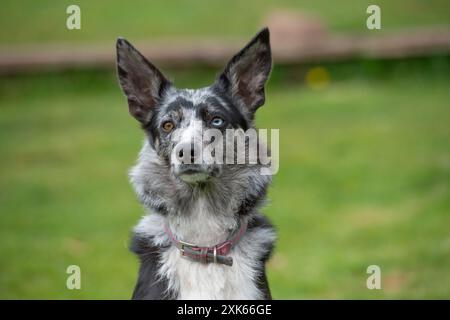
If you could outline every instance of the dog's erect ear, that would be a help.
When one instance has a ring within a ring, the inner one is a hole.
[[[269,28],[264,28],[240,51],[230,60],[225,69],[218,79],[217,84],[229,94],[236,103],[244,109],[244,112],[252,116],[256,109],[264,104],[265,98],[265,91],[264,87],[270,73],[272,64],[269,32]]]
[[[164,91],[171,84],[156,67],[148,61],[125,39],[119,38],[116,43],[117,55],[117,70],[119,82],[128,100],[129,110],[130,114],[132,115],[143,124],[147,123],[151,117],[152,112],[159,102]]]

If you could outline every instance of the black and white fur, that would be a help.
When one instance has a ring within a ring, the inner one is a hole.
[[[211,127],[211,117],[220,117],[224,124],[218,128],[222,131],[228,128],[252,129],[256,109],[263,105],[265,98],[264,87],[271,71],[271,54],[269,38],[269,30],[265,27],[239,52],[233,57],[213,85],[200,89],[178,89],[153,65],[144,58],[130,43],[123,39],[117,40],[117,65],[119,82],[127,98],[130,112],[140,123],[147,135],[137,163],[130,171],[130,178],[140,201],[148,212],[134,229],[131,250],[139,256],[141,264],[133,299],[272,299],[265,272],[265,264],[271,253],[275,240],[275,231],[270,223],[258,210],[263,203],[271,177],[260,173],[261,165],[197,165],[195,173],[172,164],[172,149],[196,138],[198,127],[193,125],[194,121],[201,124],[203,129]],[[233,266],[210,263],[206,264],[192,261],[180,256],[178,249],[172,245],[163,227],[166,222],[178,239],[203,246],[211,246],[225,241],[243,220],[248,223],[248,230],[229,254],[233,259]],[[165,121],[172,121],[178,134],[165,132],[161,127]]]

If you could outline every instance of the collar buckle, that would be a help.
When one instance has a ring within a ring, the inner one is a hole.
[[[178,240],[179,246],[179,248],[181,256],[185,256],[185,247],[188,247],[192,249],[194,247],[196,247],[196,245],[189,243],[184,241]]]

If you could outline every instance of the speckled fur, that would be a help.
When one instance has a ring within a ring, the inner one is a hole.
[[[205,115],[219,113],[226,120],[223,130],[230,128],[247,130],[252,127],[255,110],[264,103],[264,85],[270,73],[271,61],[268,29],[264,29],[242,50],[231,59],[224,71],[212,86],[200,89],[177,89],[126,40],[119,39],[117,44],[119,81],[128,101],[130,113],[141,123],[146,135],[137,163],[130,171],[130,180],[147,213],[135,228],[131,248],[140,258],[141,267],[133,298],[138,299],[271,299],[270,292],[265,273],[265,263],[269,258],[275,243],[275,232],[269,221],[258,212],[263,203],[272,177],[260,173],[261,165],[216,164],[207,166],[209,177],[206,182],[188,183],[179,177],[171,159],[174,146],[181,143],[190,135],[195,136],[194,120],[199,121],[204,128],[208,125]],[[205,264],[189,260],[181,256],[177,248],[172,245],[163,228],[166,223],[177,238],[202,246],[211,246],[223,242],[244,221],[249,225],[246,233],[233,248],[230,254],[234,262],[232,267],[213,263]],[[161,123],[169,117],[176,125],[179,134],[161,132]]]

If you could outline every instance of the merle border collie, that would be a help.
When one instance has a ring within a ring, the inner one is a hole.
[[[265,265],[271,254],[275,241],[275,231],[269,220],[258,211],[263,204],[271,176],[261,174],[261,162],[252,165],[232,164],[174,164],[173,157],[189,153],[191,158],[195,157],[193,150],[198,127],[205,129],[212,128],[222,131],[229,129],[254,129],[254,113],[265,101],[265,85],[271,70],[271,52],[268,29],[264,28],[241,50],[231,58],[224,70],[211,86],[199,89],[178,89],[150,62],[122,37],[117,40],[117,72],[120,85],[127,99],[130,114],[139,121],[145,133],[145,140],[136,165],[130,170],[130,179],[140,201],[148,212],[134,229],[131,245],[131,249],[140,258],[140,270],[132,299],[271,299]],[[178,152],[173,151],[179,146],[187,147]]]

